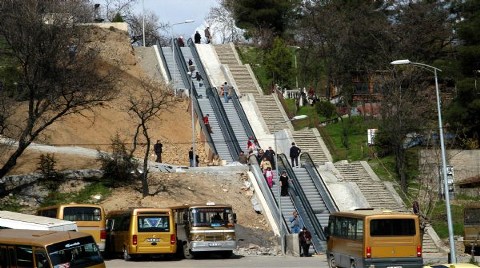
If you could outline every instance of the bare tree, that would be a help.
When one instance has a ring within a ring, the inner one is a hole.
[[[210,25],[213,35],[212,39],[217,40],[221,43],[238,42],[243,39],[242,35],[243,31],[236,27],[233,17],[231,13],[225,6],[226,5],[225,1],[221,1],[220,6],[216,6],[211,8],[208,15],[206,19],[207,23]]]
[[[130,36],[132,37],[132,44],[136,43],[143,45],[143,31],[145,31],[145,46],[151,46],[156,44],[162,41],[162,36],[160,35],[160,31],[165,31],[168,25],[158,22],[158,16],[152,12],[147,12],[144,18],[142,14],[135,14],[131,16],[125,18],[125,20],[129,25]],[[145,21],[145,27],[143,27],[143,18]]]
[[[434,113],[435,101],[434,92],[430,87],[429,80],[425,80],[419,73],[405,72],[400,73],[395,73],[394,79],[386,77],[382,88],[381,121],[379,132],[376,137],[382,149],[387,153],[392,153],[395,158],[395,170],[399,178],[401,188],[406,194],[408,189],[407,166],[407,151],[408,147],[405,143],[408,134],[424,132],[428,125],[434,122],[431,117]]]
[[[113,21],[116,16],[119,15],[124,18],[133,16],[132,6],[138,3],[138,0],[104,0],[104,12],[107,20],[109,21]]]
[[[97,31],[90,27],[77,25],[77,12],[85,7],[85,1],[35,0],[14,1],[10,0],[0,0],[0,38],[5,42],[0,48],[0,56],[12,58],[11,62],[18,71],[18,82],[4,85],[4,91],[9,94],[3,95],[4,102],[11,102],[15,103],[10,110],[13,114],[3,113],[0,117],[5,119],[3,130],[3,135],[18,142],[18,146],[8,154],[6,161],[0,169],[0,177],[5,176],[16,164],[17,160],[28,146],[49,126],[55,122],[71,114],[79,114],[113,98],[115,94],[115,80],[118,69],[118,64],[102,60],[99,56],[98,42],[91,42],[92,31]]]
[[[168,108],[168,104],[173,101],[173,96],[170,92],[165,84],[156,82],[150,79],[144,77],[140,79],[138,86],[135,91],[130,97],[128,103],[128,112],[132,118],[136,119],[137,125],[134,135],[131,156],[137,149],[137,147],[144,143],[145,147],[143,163],[143,174],[141,174],[142,188],[142,193],[144,197],[150,194],[149,192],[148,175],[148,156],[149,156],[152,143],[150,133],[150,125],[154,119],[159,119],[160,114]]]

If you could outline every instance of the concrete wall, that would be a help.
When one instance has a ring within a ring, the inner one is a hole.
[[[446,150],[447,165],[452,165],[454,170],[454,184],[455,184],[462,180],[479,175],[480,173],[480,150]],[[421,150],[419,157],[419,166],[423,178],[435,185],[438,185],[439,177],[439,168],[441,164],[441,154],[439,149],[432,149],[428,150]],[[455,192],[458,193],[461,191],[467,194],[479,194],[480,189],[472,190],[461,189],[457,186],[455,186]]]

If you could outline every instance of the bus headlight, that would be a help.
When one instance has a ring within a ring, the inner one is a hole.
[[[195,235],[194,240],[197,241],[202,241],[203,240],[201,236],[199,235]]]
[[[225,237],[227,241],[231,241],[234,240],[234,236],[232,235],[226,235]]]

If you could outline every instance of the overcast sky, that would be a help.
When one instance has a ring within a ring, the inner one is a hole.
[[[153,11],[159,18],[159,22],[171,24],[182,22],[186,20],[194,20],[194,23],[182,24],[173,26],[173,32],[176,37],[181,35],[188,39],[188,37],[192,37],[196,29],[200,32],[203,38],[203,30],[205,27],[205,20],[210,10],[210,8],[219,5],[217,0],[138,0],[138,9],[141,13],[142,5],[142,1],[143,1],[146,11]]]

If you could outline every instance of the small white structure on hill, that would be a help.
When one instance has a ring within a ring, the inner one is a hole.
[[[0,211],[0,229],[13,229],[36,230],[65,231],[78,231],[77,225],[75,222],[40,216],[19,213],[8,211]]]

